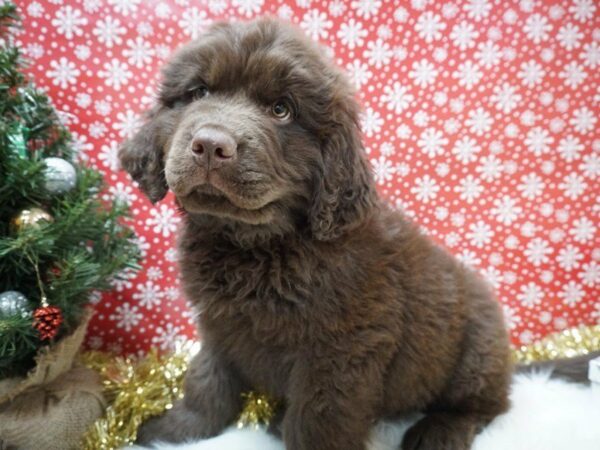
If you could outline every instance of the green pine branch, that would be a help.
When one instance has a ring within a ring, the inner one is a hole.
[[[69,133],[61,123],[48,97],[28,82],[22,71],[23,63],[17,49],[10,44],[10,29],[19,24],[15,6],[7,2],[0,6],[0,35],[4,44],[0,52],[0,293],[10,290],[19,291],[27,297],[30,311],[40,306],[43,290],[49,304],[57,306],[63,311],[64,322],[60,330],[59,338],[73,330],[78,324],[93,292],[110,288],[112,279],[125,269],[137,269],[138,250],[133,241],[133,233],[127,226],[127,206],[99,198],[105,187],[101,176],[97,171],[73,163],[73,150]],[[42,341],[33,326],[31,314],[10,316],[0,310],[0,378],[23,374],[33,366],[36,352],[49,341]],[[75,164],[77,175],[76,186],[65,194],[54,194],[45,190],[44,159],[51,156],[60,157]],[[10,223],[24,210],[33,207],[38,207],[49,213],[53,220],[18,230]]]

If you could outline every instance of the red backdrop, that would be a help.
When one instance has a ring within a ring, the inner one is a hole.
[[[292,21],[323,43],[355,83],[364,111],[362,122],[365,142],[381,194],[420,222],[426,231],[465,262],[482,270],[497,290],[514,343],[527,343],[548,333],[583,323],[600,323],[598,230],[600,153],[599,114],[600,15],[595,0],[551,1],[458,0],[397,2],[378,0],[335,1],[299,0],[174,0],[152,1],[131,0],[33,1],[18,4],[25,23],[19,39],[37,84],[47,90],[73,133],[80,158],[103,172],[110,187],[104,195],[129,202],[144,258],[142,271],[115,285],[113,292],[91,298],[98,310],[88,337],[89,346],[127,352],[143,351],[152,345],[167,349],[177,340],[194,337],[193,317],[179,291],[173,240],[178,221],[171,196],[153,207],[117,166],[116,146],[140,124],[140,114],[153,102],[160,67],[173,49],[197,35],[216,19],[246,19],[268,13]]]

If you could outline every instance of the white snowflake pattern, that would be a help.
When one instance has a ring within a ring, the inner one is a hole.
[[[510,225],[517,220],[522,211],[521,207],[517,206],[517,201],[509,196],[507,194],[501,198],[494,200],[494,207],[490,211],[495,217],[497,221],[505,225]]]
[[[593,130],[597,120],[593,112],[585,106],[574,110],[570,123],[577,132],[584,134],[586,134]]]
[[[105,84],[118,90],[124,85],[128,83],[130,78],[133,76],[127,65],[113,57],[113,59],[105,63],[102,70],[97,71],[99,76],[104,79]]]
[[[448,144],[448,139],[444,137],[440,131],[433,128],[426,128],[421,134],[417,142],[418,147],[429,157],[432,158],[443,153],[444,149],[444,146]]]
[[[582,269],[579,273],[579,277],[584,285],[592,287],[600,285],[600,265],[595,261],[590,261],[589,263],[585,263],[582,265]]]
[[[117,121],[113,124],[113,128],[118,131],[120,138],[131,138],[140,126],[141,122],[140,117],[130,110],[127,110],[125,113],[121,112],[117,113]]]
[[[566,50],[570,51],[580,46],[580,41],[583,37],[583,33],[581,33],[578,26],[570,23],[568,23],[560,28],[557,34],[557,39],[560,45],[566,49]]]
[[[387,104],[387,109],[392,110],[398,114],[409,107],[414,98],[413,95],[408,92],[408,88],[402,85],[398,82],[396,82],[391,86],[385,86],[383,95],[380,97],[381,102]]]
[[[528,131],[527,135],[524,141],[525,146],[536,156],[540,156],[550,151],[550,145],[553,143],[554,139],[549,133],[548,131],[540,127],[535,127]]]
[[[51,21],[52,25],[56,27],[57,31],[69,40],[76,36],[83,36],[83,28],[88,22],[87,18],[82,16],[81,10],[76,9],[69,5],[67,5],[59,9],[56,13],[55,18]]]
[[[371,108],[367,108],[361,116],[361,127],[366,136],[370,137],[379,132],[384,122],[379,113],[375,110]]]
[[[489,13],[492,8],[492,4],[487,0],[469,0],[464,8],[467,12],[468,17],[478,21],[483,19],[489,15]]]
[[[413,63],[412,68],[408,75],[414,80],[415,85],[422,87],[432,84],[435,80],[438,74],[438,72],[433,64],[429,61],[425,59],[422,59]]]
[[[470,224],[469,230],[466,234],[467,239],[471,241],[472,245],[478,248],[481,248],[490,243],[494,233],[490,225],[483,221],[480,220],[475,223]]]
[[[150,43],[138,36],[135,40],[131,39],[127,40],[126,44],[128,48],[123,51],[123,55],[128,59],[128,63],[138,68],[141,68],[151,63],[154,52]]]
[[[483,74],[480,69],[478,65],[473,63],[472,61],[466,61],[459,64],[458,68],[453,74],[454,78],[458,79],[458,84],[465,87],[467,89],[471,89],[481,81]]]
[[[587,76],[587,73],[581,65],[574,61],[571,61],[565,65],[564,69],[559,73],[559,77],[564,78],[564,84],[567,86],[575,89],[582,83],[583,83]]]
[[[569,173],[559,185],[559,188],[563,190],[566,197],[572,200],[576,199],[582,195],[587,187],[587,184],[581,175],[574,173]]]
[[[139,306],[147,309],[151,309],[160,305],[163,294],[159,286],[152,281],[147,281],[143,284],[138,285],[136,292],[132,294],[133,299],[138,302]]]
[[[484,189],[480,183],[473,175],[469,174],[465,178],[461,179],[459,183],[455,188],[455,192],[458,192],[461,199],[462,200],[468,203],[472,203],[474,199],[480,196]]]
[[[477,154],[481,151],[480,147],[474,139],[467,137],[465,137],[455,142],[452,152],[456,156],[457,160],[464,164],[473,162],[477,160]]]
[[[69,60],[65,57],[61,57],[58,61],[52,60],[50,64],[51,69],[46,72],[46,75],[53,80],[53,84],[63,89],[67,88],[70,85],[76,83],[78,77],[81,73],[76,64]]]
[[[114,141],[112,141],[107,144],[102,145],[100,152],[98,156],[99,160],[110,170],[114,172],[118,171],[120,168],[120,164],[118,156],[118,144]]]
[[[560,297],[563,301],[563,302],[569,306],[573,306],[583,300],[585,293],[581,287],[581,285],[574,281],[570,280],[563,286],[562,290],[558,293],[558,297]]]
[[[310,36],[315,40],[328,38],[329,30],[333,27],[333,22],[329,19],[325,13],[314,10],[306,12],[299,26]]]
[[[368,82],[372,75],[368,65],[358,60],[354,60],[354,61],[346,66],[347,72],[350,79],[356,88],[359,89]]]
[[[122,26],[120,20],[108,16],[104,19],[97,20],[93,33],[99,42],[104,44],[106,47],[111,48],[116,45],[120,45],[123,40],[121,36],[126,33],[126,28]]]
[[[436,181],[428,175],[424,175],[424,176],[416,179],[415,184],[411,189],[411,193],[413,193],[418,201],[422,201],[427,203],[434,199],[437,195],[440,189]]]
[[[146,223],[155,233],[160,234],[165,238],[171,236],[176,231],[178,223],[180,222],[180,218],[176,215],[175,211],[164,204],[162,204],[157,208],[152,208],[150,212],[150,217],[146,219]]]
[[[493,122],[493,118],[483,107],[479,107],[475,109],[470,111],[467,119],[465,123],[469,128],[471,132],[479,136],[483,135],[491,129]]]
[[[167,351],[171,351],[175,350],[177,341],[182,330],[182,328],[175,325],[171,323],[167,323],[163,326],[157,326],[155,335],[152,338],[153,345],[157,346],[160,350]]]
[[[391,161],[390,161],[383,156],[376,159],[371,161],[375,181],[379,183],[392,180],[395,170],[395,169]]]
[[[476,172],[480,174],[482,180],[489,182],[494,180],[500,177],[503,171],[503,166],[502,161],[493,155],[489,155],[484,157],[480,159],[480,165],[476,167]]]
[[[355,20],[351,18],[346,22],[341,25],[337,35],[343,45],[346,45],[349,49],[353,49],[358,46],[362,46],[364,42],[364,38],[366,37],[368,33],[366,29],[364,29],[362,23]]]
[[[546,17],[538,13],[535,13],[528,17],[525,22],[523,29],[527,37],[537,44],[548,39],[549,33],[552,29],[552,25],[548,21]]]
[[[264,0],[232,0],[232,5],[237,8],[238,12],[243,15],[247,17],[251,17],[254,15],[259,13],[264,3]]]
[[[517,107],[522,97],[521,94],[517,93],[517,89],[507,83],[503,83],[502,85],[494,87],[492,97],[491,95],[490,100],[495,104],[496,108],[506,114],[510,112]]]
[[[455,46],[459,48],[459,50],[463,51],[469,48],[474,47],[476,40],[479,34],[475,29],[474,25],[465,21],[462,21],[453,27],[450,34],[450,38]]]
[[[516,309],[504,304],[502,306],[504,321],[506,326],[509,330],[513,330],[517,328],[517,327],[521,322],[521,318],[518,313]]]
[[[120,203],[125,204],[129,206],[137,199],[137,194],[133,190],[131,186],[119,181],[114,185],[109,186],[108,191],[110,195],[103,195],[103,199],[108,200],[113,200]]]
[[[210,20],[208,19],[206,11],[204,9],[200,10],[196,7],[188,8],[177,23],[181,27],[182,31],[192,39],[195,39],[199,37],[201,32],[210,24]]]
[[[128,332],[138,325],[143,316],[143,315],[139,310],[138,306],[132,306],[127,302],[121,303],[123,304],[115,306],[115,313],[110,315],[110,320],[115,321],[118,328],[122,328],[124,331]]]
[[[530,282],[522,286],[520,291],[517,295],[517,299],[520,301],[523,306],[530,308],[541,303],[544,296],[542,289],[538,285],[533,282]]]
[[[537,237],[530,241],[527,245],[526,249],[524,250],[524,254],[528,260],[532,265],[537,266],[547,263],[549,259],[548,255],[553,252],[547,241],[541,238]]]
[[[442,22],[440,16],[430,11],[428,11],[419,15],[415,28],[421,38],[425,40],[426,43],[430,43],[435,40],[439,40],[442,36],[442,31],[446,28],[446,24]]]
[[[593,69],[597,67],[600,63],[600,45],[595,42],[590,42],[592,43],[587,43],[583,45],[583,50],[580,55],[580,58],[583,60],[583,64]]]
[[[367,48],[364,53],[365,57],[368,59],[368,63],[378,69],[388,64],[393,56],[393,52],[390,47],[388,43],[381,39],[377,39],[376,41],[369,41],[367,44]]]
[[[568,245],[560,249],[556,258],[558,263],[559,267],[566,271],[571,271],[579,266],[579,261],[583,259],[583,255],[580,251],[579,248],[569,243]]]
[[[479,44],[474,56],[479,62],[482,66],[486,68],[490,68],[500,63],[503,53],[500,47],[495,42],[491,41],[486,41],[486,42]]]
[[[376,15],[382,4],[382,0],[353,0],[351,3],[351,8],[356,9],[357,15],[366,19],[370,19],[371,17]]]
[[[569,11],[575,19],[579,21],[584,22],[594,17],[594,14],[596,10],[596,5],[593,0],[573,0],[571,5],[569,7]]]
[[[531,88],[542,82],[545,72],[542,65],[537,62],[532,60],[521,64],[520,71],[516,74],[522,81],[526,87]]]

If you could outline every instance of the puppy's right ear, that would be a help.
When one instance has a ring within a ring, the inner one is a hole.
[[[168,140],[165,124],[157,107],[148,113],[148,120],[133,137],[122,144],[119,150],[119,158],[122,166],[139,185],[150,201],[154,203],[164,198],[168,190],[164,170],[165,147]]]

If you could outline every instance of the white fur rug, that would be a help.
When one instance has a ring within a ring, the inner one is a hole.
[[[515,376],[511,395],[512,407],[509,412],[495,419],[476,439],[471,450],[600,450],[600,391],[588,387],[559,380],[550,379],[547,373],[536,374]],[[231,429],[212,439],[177,445],[159,444],[149,448],[164,450],[284,450],[283,442],[261,431]],[[368,446],[369,450],[398,450],[403,434],[417,417],[399,422],[381,422],[372,431]],[[130,449],[142,450],[144,447],[130,447]]]

